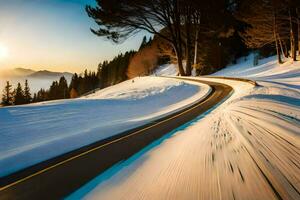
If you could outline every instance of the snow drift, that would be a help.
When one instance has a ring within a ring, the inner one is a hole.
[[[126,81],[114,86],[99,91],[88,96],[77,99],[51,101],[21,106],[15,106],[0,108],[0,177],[12,173],[21,169],[56,156],[102,139],[132,128],[142,125],[159,117],[168,114],[191,104],[208,94],[210,90],[208,86],[201,84],[190,84],[186,82],[173,79],[152,77],[142,77]]]

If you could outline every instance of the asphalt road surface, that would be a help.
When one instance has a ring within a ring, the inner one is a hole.
[[[173,114],[132,130],[124,132],[114,136],[52,159],[46,161],[0,179],[0,199],[59,199],[64,197],[71,193],[86,183],[93,178],[113,165],[123,160],[128,158],[149,144],[159,138],[178,127],[191,120],[208,110],[228,96],[232,92],[232,88],[227,85],[213,82],[196,80],[190,80],[207,84],[211,86],[212,92],[207,97],[197,104]]]

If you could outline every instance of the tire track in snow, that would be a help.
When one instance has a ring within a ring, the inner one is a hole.
[[[299,187],[300,189],[299,180],[299,168],[293,161],[300,161],[299,144],[299,138],[293,141],[288,141],[290,140],[285,138],[280,134],[282,133],[281,128],[278,128],[279,124],[273,123],[273,124],[268,120],[264,120],[267,115],[272,118],[275,122],[288,120],[286,117],[282,118],[279,112],[276,114],[256,109],[251,106],[251,108],[243,106],[239,106],[236,108],[229,111],[234,113],[231,118],[235,118],[236,122],[239,117],[239,125],[235,122],[235,126],[242,126],[239,131],[244,138],[251,144],[250,146],[261,161],[258,165],[263,165],[265,169],[270,172],[265,175],[276,191],[282,190],[278,194],[282,195],[286,199],[300,199]],[[295,130],[300,126],[293,120],[287,122],[290,126],[294,126]],[[240,131],[244,129],[251,130],[250,135],[245,133],[247,131]],[[271,131],[266,124],[272,125],[273,127]],[[261,115],[261,119],[257,117]],[[275,184],[272,182],[278,182]]]
[[[143,162],[138,161],[128,165],[126,169],[116,174],[110,179],[102,183],[88,195],[86,199],[121,199],[125,196],[129,199],[254,199],[299,199],[299,167],[297,167],[300,156],[299,137],[296,132],[298,128],[297,121],[284,117],[278,113],[271,112],[250,106],[239,105],[234,107],[229,106],[218,113],[214,113],[175,135],[142,157]],[[283,122],[290,127],[286,130],[279,124]],[[274,127],[270,130],[269,126]]]

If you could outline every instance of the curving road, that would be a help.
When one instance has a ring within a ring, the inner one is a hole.
[[[87,199],[130,199],[205,199],[220,199],[224,200],[241,199],[257,200],[276,199],[300,199],[300,139],[299,135],[300,125],[299,121],[300,109],[296,99],[287,103],[282,99],[275,101],[269,101],[275,98],[273,94],[264,99],[254,98],[246,94],[243,100],[237,100],[238,93],[246,87],[237,86],[230,81],[236,92],[230,100],[220,106],[217,112],[212,113],[199,121],[190,125],[150,150],[141,155],[136,159],[129,159],[122,163],[121,170],[111,170],[110,177],[106,174],[89,184],[89,191],[85,186],[70,198],[75,199],[82,195]],[[257,89],[266,89],[262,87]]]
[[[173,114],[132,130],[127,131],[77,150],[46,161],[13,174],[6,177],[1,178],[0,183],[0,199],[59,199],[69,194],[87,182],[100,173],[117,163],[131,156],[158,138],[191,120],[208,110],[228,96],[233,89],[228,85],[207,81],[203,81],[185,78],[180,78],[211,85],[212,91],[207,97],[197,104]]]

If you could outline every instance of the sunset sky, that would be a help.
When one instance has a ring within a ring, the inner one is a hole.
[[[87,15],[84,8],[86,4],[93,5],[95,4],[94,0],[0,0],[0,69],[14,68],[18,67],[29,68],[37,70],[45,69],[55,71],[61,71],[80,72],[86,68],[94,70],[100,61],[112,59],[116,55],[127,50],[136,49],[138,48],[145,33],[141,33],[138,35],[129,39],[125,42],[119,45],[114,44],[106,39],[98,37],[90,32],[90,27],[95,27],[95,23]]]

